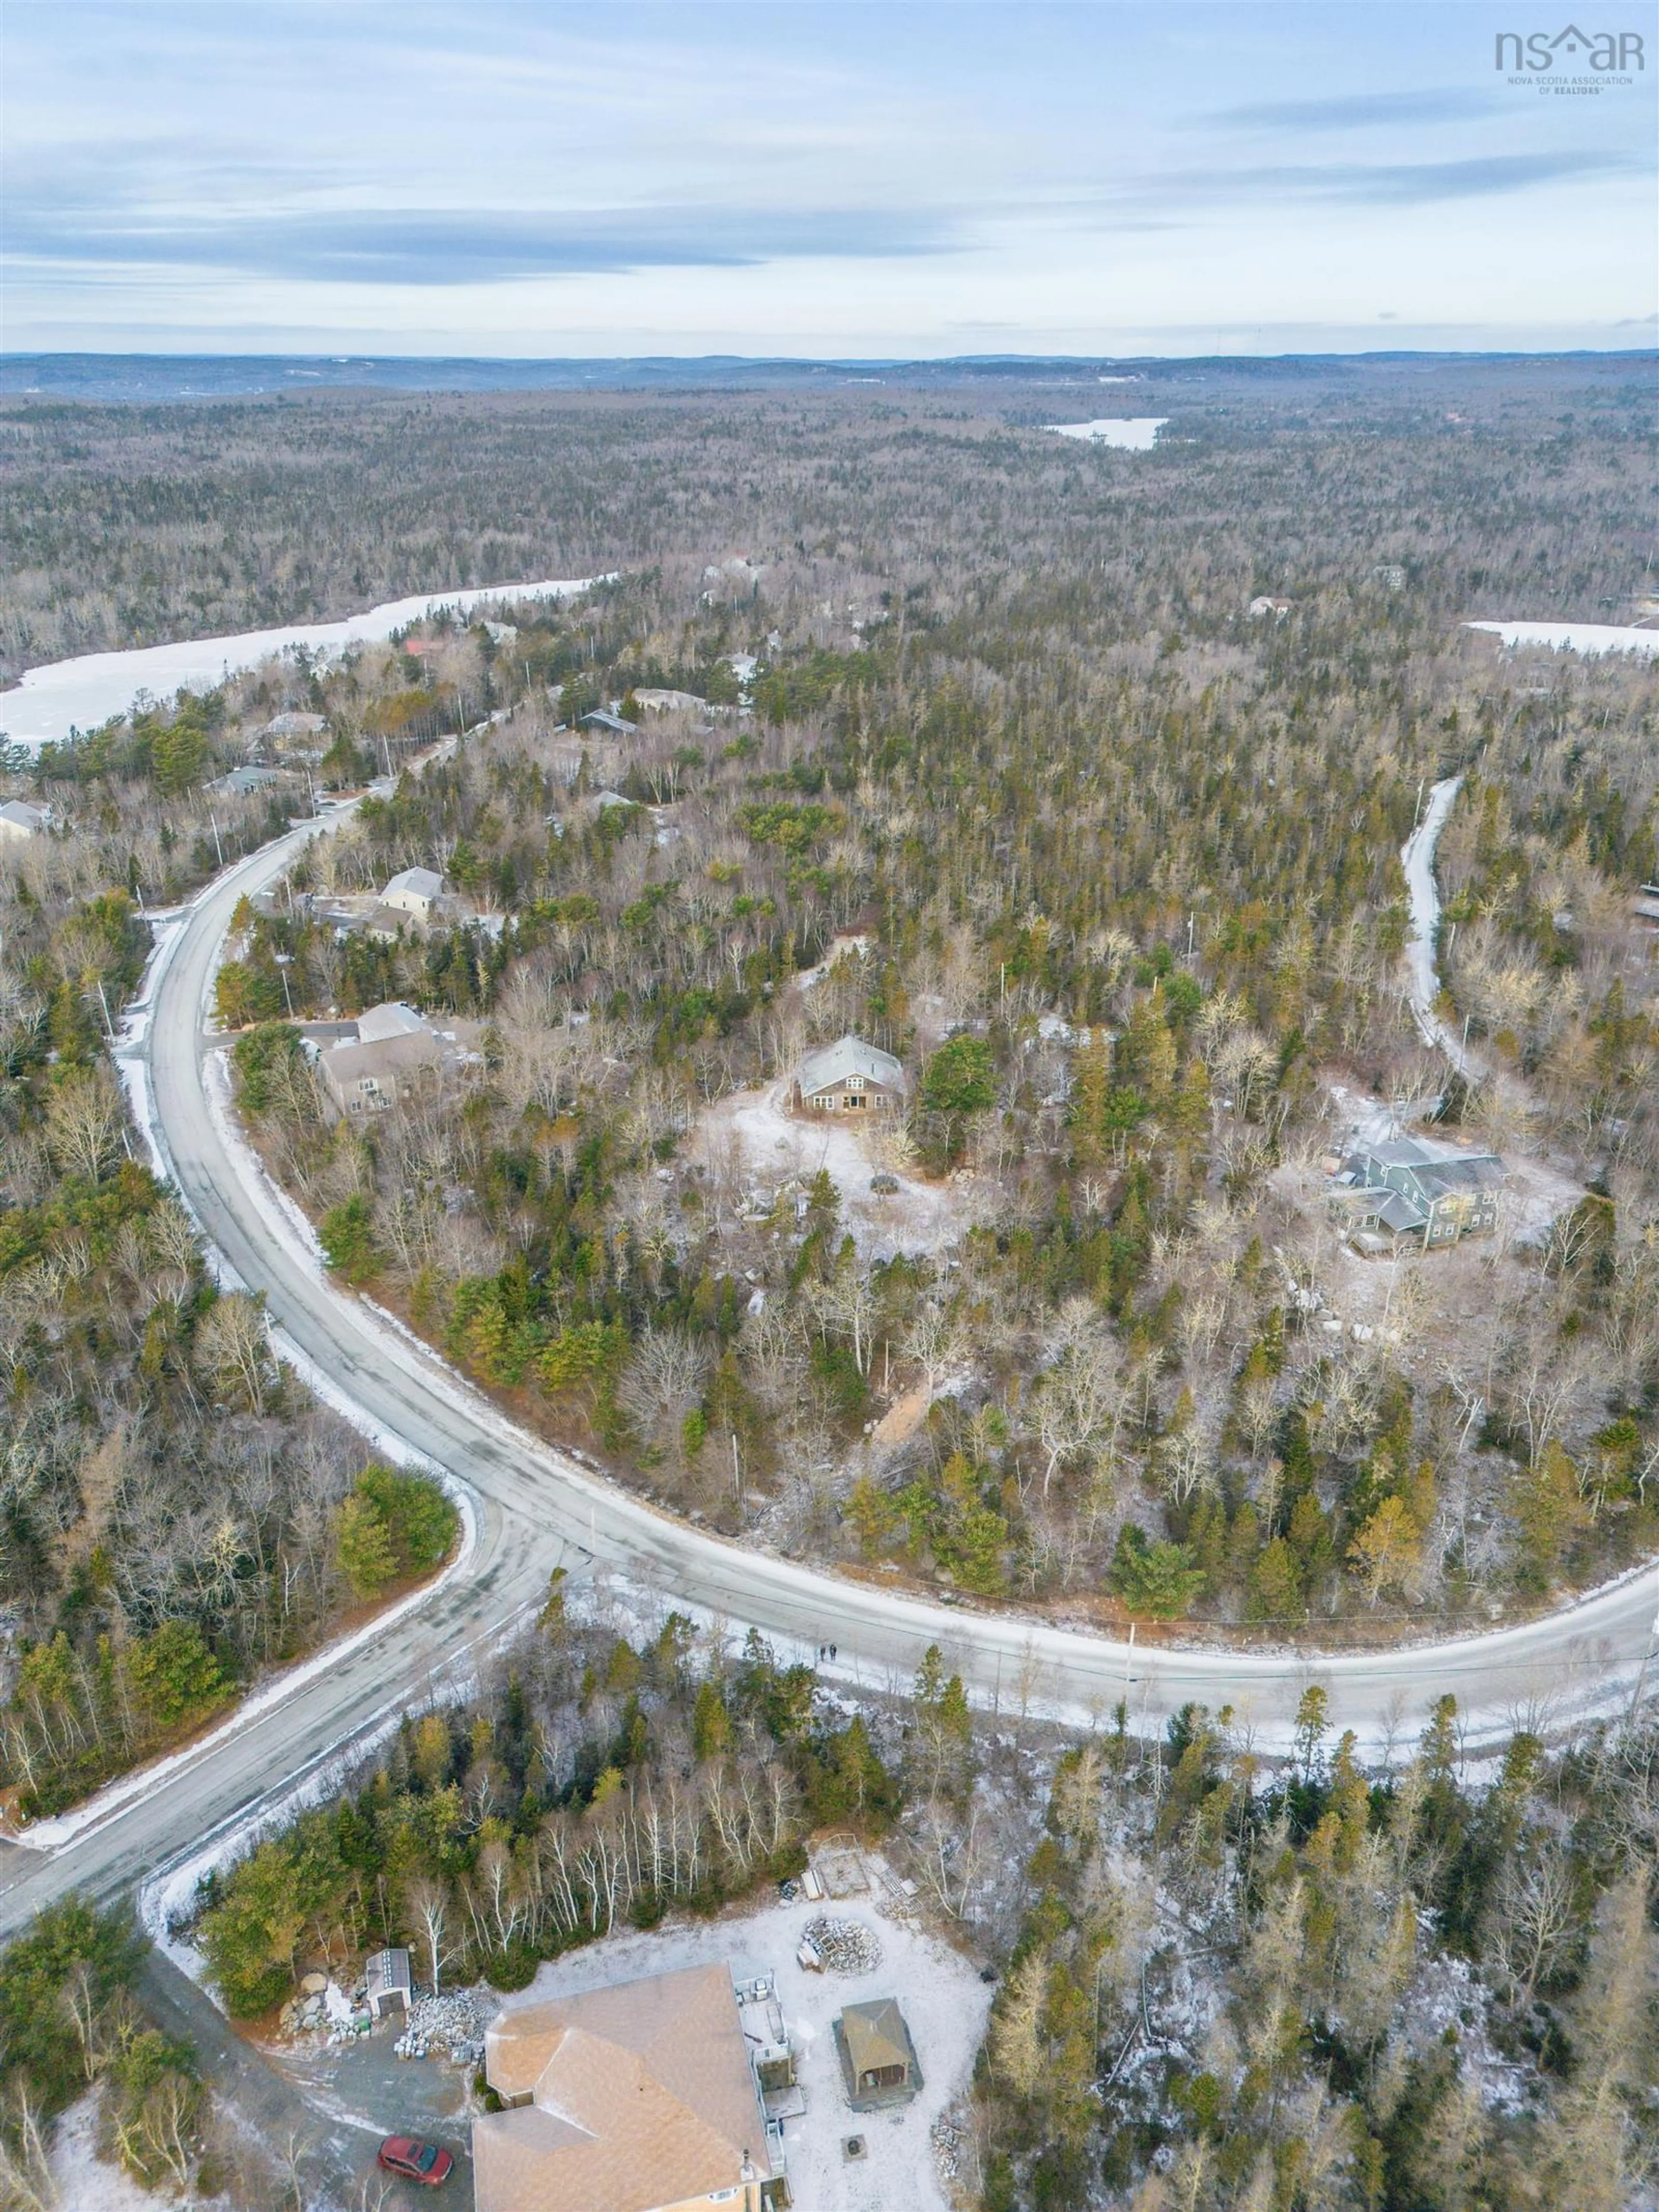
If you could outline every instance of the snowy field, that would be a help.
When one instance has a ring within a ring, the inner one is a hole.
[[[355,643],[376,642],[445,607],[465,613],[485,604],[566,599],[584,591],[599,578],[501,584],[477,589],[414,595],[337,622],[300,625],[77,657],[29,670],[15,690],[0,695],[0,735],[28,746],[66,740],[73,729],[90,730],[129,710],[141,691],[160,702],[185,688],[201,691],[293,647],[327,654]]]
[[[506,2000],[506,2010],[613,1983],[717,1961],[731,1965],[741,1977],[772,1972],[796,2061],[805,2113],[786,2121],[785,2148],[793,2204],[806,2212],[950,2212],[932,2148],[932,2125],[967,2088],[993,1995],[970,1963],[909,1918],[890,1917],[872,1896],[811,1904],[804,1898],[708,1923],[687,1921],[647,1933],[615,1936],[542,1966],[529,1989]],[[847,2104],[831,2026],[847,2002],[896,1997],[910,2030],[925,2083],[918,2097],[897,2110],[855,2116]],[[874,1934],[883,1952],[880,1966],[865,1973],[809,1972],[795,1956],[805,1924],[824,1914],[857,1921]],[[867,2142],[867,2155],[857,2162],[843,2158],[842,2142],[856,2133]]]
[[[1047,429],[1061,436],[1131,451],[1149,451],[1154,445],[1158,432],[1170,418],[1108,418],[1078,423],[1046,425]]]
[[[1474,621],[1463,625],[1472,629],[1497,635],[1506,647],[1540,646],[1556,651],[1571,650],[1588,656],[1629,652],[1649,659],[1659,654],[1659,629],[1587,623]]]

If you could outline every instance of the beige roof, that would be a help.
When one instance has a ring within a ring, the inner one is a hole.
[[[507,2098],[532,2094],[532,2103],[475,2121],[473,2147],[477,2212],[641,2212],[738,2185],[746,2154],[752,2179],[769,2175],[765,2130],[729,1972],[719,1965],[653,1977],[510,2012],[486,2032],[486,2073],[492,2087]]]
[[[896,2000],[887,1999],[847,2006],[841,2017],[842,2029],[855,2075],[898,2064],[908,2067],[912,2057],[909,2039]]]

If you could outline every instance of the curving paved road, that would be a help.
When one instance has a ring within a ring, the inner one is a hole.
[[[1232,1707],[1266,1748],[1285,1742],[1301,1690],[1316,1677],[1328,1687],[1333,1720],[1372,1743],[1413,1735],[1435,1698],[1455,1695],[1473,1748],[1502,1735],[1522,1717],[1540,1726],[1613,1706],[1629,1695],[1648,1652],[1656,1585],[1646,1571],[1559,1613],[1480,1638],[1328,1657],[1142,1647],[1007,1615],[933,1604],[750,1551],[672,1519],[523,1432],[428,1353],[326,1279],[253,1161],[211,1110],[204,1079],[204,1013],[216,959],[238,899],[282,872],[313,830],[305,828],[261,850],[209,887],[155,958],[135,1048],[147,1066],[166,1163],[229,1272],[264,1292],[274,1323],[308,1369],[364,1420],[443,1466],[479,1498],[477,1545],[432,1600],[282,1699],[226,1726],[146,1791],[106,1808],[51,1855],[9,1849],[0,1856],[0,1933],[48,1897],[76,1884],[104,1896],[128,1887],[327,1759],[339,1747],[469,1662],[538,1600],[552,1565],[606,1569],[736,1628],[756,1625],[785,1649],[837,1645],[837,1673],[872,1686],[906,1682],[933,1641],[984,1701],[1098,1719],[1127,1697],[1133,1718],[1158,1718],[1188,1699]]]

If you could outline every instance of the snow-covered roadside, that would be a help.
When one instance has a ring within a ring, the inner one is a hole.
[[[479,1539],[478,1500],[470,1487],[395,1434],[368,1419],[278,1328],[268,1328],[273,1348],[318,1397],[349,1422],[374,1449],[398,1463],[430,1474],[439,1480],[459,1510],[459,1537],[455,1554],[437,1577],[252,1692],[217,1726],[178,1751],[115,1779],[77,1807],[18,1832],[11,1839],[32,1850],[54,1851],[123,1813],[236,1735],[267,1711],[337,1668],[341,1662],[434,1599],[449,1583],[470,1571]],[[177,939],[176,930],[153,952],[138,994],[131,1003],[116,1060],[155,1173],[166,1180],[169,1170],[155,1115],[147,1065],[139,1055],[161,973]],[[249,1158],[257,1173],[256,1196],[282,1220],[288,1239],[310,1249],[320,1274],[323,1260],[306,1216],[270,1180],[233,1123],[226,1054],[216,1052],[208,1059],[210,1111],[227,1144]],[[209,1245],[208,1262],[224,1288],[242,1287]]]
[[[1468,629],[1497,635],[1506,648],[1533,645],[1555,651],[1572,651],[1585,656],[1626,653],[1649,659],[1659,654],[1659,629],[1602,623],[1480,620],[1464,623]]]
[[[146,1935],[167,1957],[199,1986],[209,1989],[207,1961],[200,1951],[172,1932],[172,1923],[187,1918],[195,1908],[199,1885],[210,1873],[224,1870],[249,1854],[262,1840],[288,1826],[301,1812],[339,1793],[360,1763],[394,1734],[409,1704],[401,1694],[382,1709],[344,1746],[329,1747],[285,1790],[235,1814],[140,1886],[137,1916]],[[472,1678],[451,1675],[433,1689],[432,1702],[460,1702],[474,1686]]]

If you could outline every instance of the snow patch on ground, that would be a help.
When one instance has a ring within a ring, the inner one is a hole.
[[[183,688],[210,691],[229,676],[297,647],[325,655],[355,643],[383,641],[395,631],[448,608],[462,613],[499,601],[556,600],[576,595],[610,578],[501,584],[481,588],[416,594],[336,622],[298,625],[81,656],[28,670],[0,706],[7,737],[28,747],[67,740],[73,729],[89,730],[129,710],[142,690],[163,702]]]
[[[1482,620],[1466,623],[1465,628],[1497,635],[1505,647],[1539,646],[1555,651],[1573,651],[1586,656],[1626,653],[1650,659],[1659,654],[1659,629],[1591,623],[1507,622]]]
[[[1496,2049],[1489,2031],[1490,1994],[1477,1978],[1466,1959],[1443,1955],[1424,1960],[1419,1966],[1403,2004],[1407,2029],[1414,2047],[1424,2049],[1454,2032],[1461,2075],[1474,2087],[1486,2108],[1511,2114],[1521,2112],[1527,2104],[1528,2076],[1523,2069],[1507,2062]]]
[[[939,2179],[930,2135],[934,2124],[967,2089],[994,1994],[969,1962],[908,1917],[893,1915],[872,1897],[837,1906],[837,1917],[860,1919],[878,1936],[882,1961],[866,1973],[813,1973],[800,1966],[796,1954],[805,1928],[824,1908],[803,1899],[728,1915],[716,1923],[675,1922],[649,1933],[613,1936],[540,1966],[529,1989],[504,2001],[503,2010],[690,1966],[726,1962],[740,1979],[771,1972],[796,2059],[806,2112],[785,2122],[785,2151],[793,2201],[805,2212],[951,2212]],[[833,2021],[847,2003],[891,1996],[898,2001],[916,2049],[925,2087],[908,2106],[854,2115],[847,2101],[833,2037]],[[868,2145],[862,2160],[848,2161],[842,2145],[855,2134]]]
[[[1044,426],[1048,431],[1066,437],[1123,450],[1148,451],[1153,447],[1158,432],[1170,418],[1106,418],[1073,424],[1052,424]]]
[[[58,2122],[49,2155],[49,2166],[64,2212],[185,2212],[185,2202],[167,2189],[146,2190],[116,2163],[100,2161],[95,2149],[99,2097],[94,2090],[64,2112]],[[204,2200],[192,2200],[200,2211]]]
[[[880,1132],[855,1130],[846,1118],[830,1115],[805,1119],[790,1113],[786,1103],[787,1085],[782,1080],[764,1090],[737,1091],[716,1102],[702,1120],[696,1145],[705,1164],[719,1164],[735,1145],[742,1176],[765,1198],[791,1179],[808,1185],[820,1169],[826,1169],[841,1195],[842,1214],[866,1263],[903,1252],[938,1252],[953,1242],[967,1224],[963,1186],[927,1182],[877,1156]],[[871,1191],[872,1177],[879,1171],[892,1175],[899,1188],[885,1196]]]
[[[1441,984],[1435,963],[1441,905],[1432,866],[1439,836],[1462,787],[1462,775],[1443,780],[1433,786],[1427,806],[1400,854],[1408,888],[1413,933],[1405,950],[1410,978],[1410,1002],[1415,1024],[1427,1044],[1443,1052],[1458,1072],[1473,1079],[1481,1072],[1474,1056],[1465,1048],[1457,1031],[1440,1018],[1436,1008]]]

